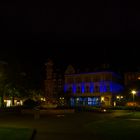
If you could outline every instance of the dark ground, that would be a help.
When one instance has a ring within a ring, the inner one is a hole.
[[[134,135],[137,129],[138,131],[140,127],[140,120],[139,122],[140,114],[139,112],[133,114],[133,112],[123,111],[116,111],[112,113],[96,113],[88,112],[71,114],[67,114],[63,116],[52,115],[42,116],[38,119],[35,119],[33,115],[19,115],[21,114],[13,115],[5,115],[1,114],[0,117],[0,127],[6,127],[23,128],[27,128],[36,129],[37,132],[35,136],[35,140],[52,140],[57,139],[57,140],[61,139],[62,140],[66,139],[69,140],[74,139],[72,140],[78,139],[82,140],[91,139],[113,139],[118,138],[115,136],[117,133],[118,137],[120,132],[122,140],[127,135],[127,139],[132,138],[133,133]],[[128,130],[132,132],[129,134],[124,130]],[[122,123],[123,127],[121,125]],[[121,133],[124,132],[123,134]]]

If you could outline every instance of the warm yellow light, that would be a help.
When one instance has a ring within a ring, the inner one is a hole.
[[[119,97],[121,96],[116,96],[117,99],[121,98]]]
[[[61,97],[58,99],[63,100],[64,100],[64,97]]]
[[[123,98],[123,96],[120,97]]]
[[[116,106],[116,102],[114,102],[114,108]]]
[[[135,92],[137,91],[133,90],[130,92],[134,95],[137,93]]]
[[[23,101],[21,99],[20,101],[20,105],[23,105]]]
[[[139,80],[140,80],[140,77],[136,78]]]
[[[41,101],[46,101],[46,99],[44,98],[40,98]]]
[[[101,101],[104,101],[104,97],[101,97]]]

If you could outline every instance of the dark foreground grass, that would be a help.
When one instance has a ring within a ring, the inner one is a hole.
[[[33,130],[26,128],[0,128],[0,140],[30,140],[32,136]]]
[[[140,133],[140,119],[138,119],[138,115],[135,114],[128,117],[128,116],[125,118],[114,118],[107,120],[102,120],[94,122],[88,123],[90,124],[85,125],[86,129],[93,134],[94,137],[95,135],[95,139],[102,140],[122,140],[127,139],[125,140],[139,139]]]

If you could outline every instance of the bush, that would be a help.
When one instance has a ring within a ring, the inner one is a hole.
[[[39,103],[31,99],[28,99],[24,101],[23,106],[25,108],[33,109],[34,108],[39,105]]]

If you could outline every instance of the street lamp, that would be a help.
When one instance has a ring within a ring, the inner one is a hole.
[[[131,92],[133,96],[133,101],[134,103],[134,98],[136,94],[136,92],[137,91],[133,90]]]

